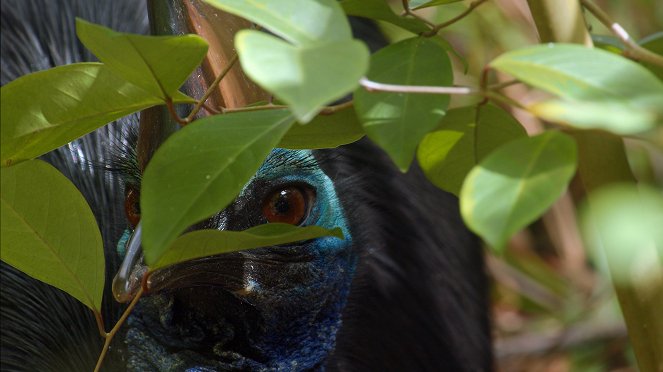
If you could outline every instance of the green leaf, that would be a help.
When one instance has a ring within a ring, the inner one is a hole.
[[[553,99],[531,105],[528,110],[535,115],[546,120],[572,125],[577,128],[588,129],[594,129],[598,128],[623,135],[648,131],[658,119],[656,114],[650,110],[637,110],[632,106],[618,101],[598,102],[592,101],[584,102]]]
[[[400,169],[406,172],[413,158],[418,144],[425,135],[436,126],[445,113],[449,100],[448,95],[369,92],[361,87],[355,91],[354,98],[356,111],[368,136],[385,150]],[[374,54],[371,59],[371,67],[368,75],[369,79],[383,83],[410,85],[446,86],[452,85],[453,77],[450,60],[443,46],[431,39],[418,37],[404,40],[386,47]]]
[[[268,34],[251,30],[243,30],[236,35],[235,44],[238,50],[242,67],[249,77],[288,105],[299,121],[305,123],[309,121],[327,104],[346,95],[358,86],[358,82],[368,68],[369,52],[362,42],[355,40],[338,41],[308,46],[296,47]]]
[[[253,176],[269,153],[295,121],[287,110],[264,110],[211,116],[194,122],[175,133],[160,146],[146,168],[142,182],[141,199],[144,256],[148,266],[156,263],[176,238],[189,226],[225,208],[236,196],[248,180]]]
[[[330,115],[318,115],[312,121],[305,125],[299,124],[293,125],[283,138],[277,147],[291,149],[312,149],[333,148],[354,142],[364,136],[364,132],[359,122],[353,109],[344,109]]]
[[[313,239],[325,236],[332,236],[343,239],[343,233],[339,227],[330,230],[317,226],[299,227],[287,224],[275,223],[261,225],[242,231],[197,230],[178,237],[164,254],[150,269],[154,270],[181,262],[193,259],[241,250],[284,244]]]
[[[77,63],[25,75],[1,87],[1,161],[3,166],[34,158],[63,145],[112,121],[137,111],[162,103],[160,99],[118,77],[101,63]],[[179,102],[191,102],[188,97],[179,93],[175,100]]]
[[[103,243],[93,214],[82,195],[68,179],[52,166],[40,160],[31,160],[12,167],[1,169],[1,229],[2,233],[0,257],[3,261],[32,277],[63,290],[77,299],[94,311],[99,312],[103,294],[105,271]]]
[[[590,195],[589,202],[582,210],[583,234],[590,247],[600,256],[604,255],[610,261],[611,275],[613,280],[620,285],[643,284],[651,280],[656,281],[663,269],[663,200],[663,196],[659,190],[646,186],[637,186],[633,184],[616,184],[598,190]]]
[[[220,9],[258,24],[293,44],[300,46],[314,44],[331,42],[348,41],[352,39],[352,34],[348,21],[336,0],[292,0],[284,1],[262,0],[204,0],[208,3]]]
[[[91,51],[111,70],[128,81],[140,87],[165,101],[169,97],[175,96],[179,88],[191,73],[201,62],[207,51],[207,44],[205,40],[196,35],[164,36],[148,36],[117,32],[105,27],[77,19],[76,22],[77,34],[82,43]]]
[[[624,51],[625,47],[623,43],[620,39],[615,36],[609,35],[605,35],[591,34],[592,41],[594,46],[616,54],[620,54]]]
[[[640,40],[639,43],[642,47],[662,56],[663,54],[663,31],[659,31]],[[643,62],[644,66],[648,68],[652,72],[661,80],[663,80],[663,67],[653,64]]]
[[[490,104],[478,107],[470,106],[449,110],[440,123],[437,130],[426,135],[418,147],[417,158],[427,178],[438,187],[459,196],[463,181],[471,168],[492,151],[504,144],[518,138],[527,136],[526,132],[517,120],[499,107]]]
[[[549,44],[525,48],[505,53],[489,64],[497,70],[507,73],[530,85],[560,97],[562,101],[556,101],[545,107],[533,105],[532,110],[535,114],[539,113],[549,120],[565,123],[582,128],[592,128],[603,129],[622,134],[635,133],[654,127],[663,118],[663,83],[648,70],[636,63],[620,56],[599,49],[587,48],[578,45],[556,44]],[[593,120],[581,111],[590,108],[595,115],[600,115]],[[618,115],[626,120],[619,123],[609,116]],[[601,114],[602,110],[612,106],[609,112]]]
[[[415,10],[429,7],[449,4],[461,1],[463,0],[413,0],[409,2],[410,9],[415,9]]]
[[[559,132],[546,132],[535,137],[518,139],[504,145],[490,154],[471,170],[462,186],[460,198],[461,213],[468,227],[479,235],[495,249],[501,250],[509,237],[539,217],[565,190],[576,169],[576,146],[572,138]]]
[[[347,15],[352,16],[361,17],[384,21],[400,27],[413,33],[418,34],[430,29],[421,21],[416,19],[402,17],[395,14],[385,0],[343,0],[340,3]]]

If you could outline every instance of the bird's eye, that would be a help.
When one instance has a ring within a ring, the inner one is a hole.
[[[315,194],[311,187],[289,185],[284,187],[279,188],[268,194],[262,205],[262,212],[267,221],[271,223],[285,223],[295,225],[299,225],[304,222],[310,211]]]
[[[139,221],[141,216],[140,207],[140,194],[138,190],[132,187],[127,187],[125,195],[125,203],[124,201],[125,212],[128,222],[135,228]]]

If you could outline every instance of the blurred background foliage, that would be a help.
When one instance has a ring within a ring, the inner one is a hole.
[[[578,182],[574,180],[569,191],[539,220],[512,238],[504,255],[499,258],[486,249],[488,271],[491,276],[493,323],[497,364],[499,371],[638,371],[610,278],[600,259],[587,249],[578,228],[578,208],[584,197]],[[476,86],[483,67],[495,57],[506,51],[538,43],[538,35],[525,0],[492,0],[481,5],[465,18],[442,31],[441,36],[451,44],[456,53],[452,58],[455,71],[455,84]],[[627,30],[635,40],[641,40],[663,31],[663,7],[659,0],[596,0],[597,4]],[[626,139],[627,156],[638,182],[652,185],[659,190],[663,189],[663,134],[659,131],[660,136],[653,143],[631,138]],[[467,9],[471,2],[465,1],[418,10],[417,14],[437,23],[450,19]],[[585,13],[586,20],[596,43],[618,43],[609,31],[590,14]],[[515,109],[511,111],[531,135],[540,132],[545,125],[525,111]],[[505,89],[509,96],[522,103],[534,101],[540,93],[532,91],[523,85],[514,85]],[[413,36],[400,28],[385,23],[380,25],[392,42]],[[476,96],[452,96],[451,108],[472,104]],[[402,11],[401,0],[392,0],[391,4],[396,14]],[[497,77],[506,82],[507,77]]]

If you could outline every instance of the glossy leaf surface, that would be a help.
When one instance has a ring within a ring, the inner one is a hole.
[[[145,170],[141,192],[141,204],[143,231],[143,245],[145,258],[148,265],[156,263],[172,243],[187,227],[225,208],[236,196],[245,184],[258,169],[268,154],[295,121],[288,110],[264,110],[211,116],[194,122],[170,136],[158,149]]]
[[[322,107],[346,95],[356,88],[359,80],[368,69],[369,52],[364,44],[355,40],[345,40],[313,45],[309,47],[296,47],[270,35],[252,30],[243,30],[236,35],[236,47],[239,53],[242,67],[249,77],[288,105],[299,121],[305,123],[311,120]]]
[[[98,311],[101,307],[105,275],[104,253],[102,239],[93,214],[84,198],[72,183],[54,167],[40,160],[31,160],[12,167],[2,168],[1,183],[1,226],[2,231],[0,257],[6,263],[41,281],[65,291],[93,310]]]
[[[444,115],[450,97],[446,95],[393,93],[381,92],[369,92],[361,87],[355,91],[354,98],[356,111],[368,136],[383,148],[402,171],[407,170],[414,156],[418,144],[427,133],[436,127],[439,121]],[[371,67],[368,75],[369,79],[382,83],[409,85],[447,86],[452,85],[453,79],[450,61],[445,49],[441,44],[430,39],[416,37],[390,45],[371,56]]]
[[[34,158],[63,145],[112,121],[137,111],[162,103],[161,99],[125,81],[100,63],[79,63],[54,68],[26,75],[7,84],[1,88],[1,160],[3,166]],[[175,98],[176,102],[192,101],[187,97],[179,93]]]
[[[623,57],[602,50],[575,45],[557,44],[548,44],[521,49],[505,53],[490,63],[493,68],[509,74],[530,85],[560,97],[562,102],[556,101],[544,108],[534,105],[532,111],[540,114],[546,119],[584,128],[598,128],[621,134],[636,133],[648,129],[661,122],[663,115],[663,83],[644,67]],[[625,120],[618,122],[609,118],[616,113]],[[592,116],[581,112],[587,108],[592,110]],[[614,108],[602,114],[602,108]]]
[[[423,22],[415,19],[402,17],[395,14],[385,0],[343,0],[340,3],[347,15],[352,16],[368,18],[388,22],[416,34],[426,31],[429,29]]]
[[[191,232],[176,239],[168,250],[151,268],[152,270],[168,266],[183,261],[235,251],[284,244],[313,239],[325,236],[332,236],[343,239],[343,235],[339,227],[331,230],[316,226],[299,227],[287,224],[272,223],[260,225],[243,231],[200,230]]]
[[[340,111],[330,115],[319,115],[306,125],[298,124],[293,125],[281,140],[277,147],[292,149],[312,149],[333,148],[354,142],[364,136],[364,132],[359,122],[353,109],[349,108]]]
[[[253,0],[249,1],[243,0],[204,0],[210,4],[227,12],[244,18],[260,25],[291,43],[297,45],[302,45],[331,42],[346,41],[352,39],[352,34],[348,21],[336,0]]]
[[[515,140],[495,150],[470,171],[462,187],[460,197],[461,213],[468,227],[479,235],[495,249],[500,250],[512,235],[540,216],[565,190],[576,169],[576,145],[572,138],[562,133],[549,131],[534,137]]]
[[[82,43],[100,59],[108,68],[128,81],[165,101],[169,97],[175,96],[179,88],[191,73],[201,62],[207,51],[207,42],[197,35],[161,36],[148,36],[117,32],[105,27],[77,19],[76,24],[77,34]]]
[[[515,139],[527,136],[525,131],[518,121],[505,111],[495,105],[490,105],[480,106],[478,112],[476,106],[470,106],[449,110],[440,123],[438,129],[426,135],[418,147],[417,158],[427,178],[435,185],[458,196],[463,182],[471,168],[492,151],[504,144]]]

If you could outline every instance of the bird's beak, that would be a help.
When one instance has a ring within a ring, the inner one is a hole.
[[[113,281],[112,287],[113,295],[118,302],[123,303],[131,301],[136,295],[141,286],[145,286],[144,290],[155,293],[164,290],[172,290],[180,288],[199,287],[219,287],[233,293],[239,293],[245,287],[243,282],[245,257],[240,253],[229,253],[182,262],[165,268],[156,270],[148,275],[147,279],[143,284],[143,278],[148,271],[148,267],[144,262],[141,244],[141,224],[139,223],[134,231],[127,244],[126,255]]]
[[[147,271],[147,267],[144,263],[141,245],[142,226],[139,222],[129,240],[127,244],[125,257],[116,275],[113,280],[112,287],[113,295],[118,302],[123,303],[130,301],[136,294],[142,284],[142,278]]]

